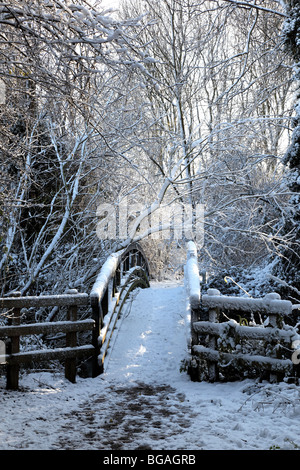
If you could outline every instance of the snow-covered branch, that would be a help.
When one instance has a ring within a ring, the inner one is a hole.
[[[253,8],[253,9],[262,11],[274,14],[286,18],[287,16],[285,12],[262,6],[263,5],[258,5],[256,4],[252,1],[246,2],[248,1],[230,0],[222,0],[223,2],[227,2],[241,8]],[[277,2],[280,7],[280,2]]]

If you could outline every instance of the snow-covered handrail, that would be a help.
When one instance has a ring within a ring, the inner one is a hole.
[[[193,310],[199,308],[201,291],[200,284],[200,280],[198,264],[197,257],[197,249],[195,243],[191,241],[187,242],[187,259],[185,271],[186,271],[187,286],[190,305]]]
[[[124,250],[120,252],[111,254],[105,262],[102,267],[97,277],[90,294],[91,298],[97,297],[97,300],[102,299],[103,296],[111,279],[115,274],[118,266],[122,257]]]
[[[186,323],[188,331],[187,333],[188,345],[187,345],[189,350],[193,344],[197,344],[197,333],[193,330],[193,325],[198,319],[198,315],[200,306],[201,292],[200,280],[197,256],[197,249],[196,244],[192,241],[187,242],[187,259],[185,267],[185,284],[187,295],[187,314]]]
[[[93,315],[96,326],[93,333],[93,344],[97,350],[96,361],[92,367],[94,376],[98,375],[103,372],[104,366],[104,360],[107,354],[108,347],[118,318],[124,302],[130,291],[136,287],[149,287],[149,275],[150,273],[148,261],[142,248],[138,243],[132,243],[128,247],[110,255],[102,267],[91,290],[90,297]]]
[[[271,314],[288,315],[292,313],[293,305],[290,301],[281,299],[279,294],[275,293],[270,293],[261,298],[253,298],[239,297],[220,295],[220,292],[216,289],[210,289],[209,295],[207,294],[202,295],[202,306],[208,308],[220,308],[232,311],[236,311],[253,312]]]
[[[111,280],[112,280],[117,273],[118,269],[121,271],[127,271],[134,266],[139,266],[144,269],[148,276],[150,271],[148,262],[144,252],[140,245],[137,243],[133,243],[126,248],[110,255],[102,267],[93,286],[90,294],[92,302],[94,298],[97,301],[101,301]],[[121,276],[121,272],[119,272],[119,276]]]

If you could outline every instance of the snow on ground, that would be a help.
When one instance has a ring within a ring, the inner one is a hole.
[[[134,301],[123,314],[104,374],[94,379],[78,378],[76,385],[67,382],[61,373],[39,372],[21,375],[19,391],[5,391],[5,378],[0,376],[0,450],[26,449],[43,450],[194,450],[266,450],[276,448],[292,450],[300,448],[299,426],[300,408],[299,388],[293,385],[258,383],[252,380],[230,383],[199,383],[191,382],[186,372],[181,370],[186,354],[185,304],[184,287],[179,284],[154,283],[151,288],[136,291]]]

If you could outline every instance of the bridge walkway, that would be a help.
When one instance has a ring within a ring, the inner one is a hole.
[[[186,329],[184,316],[185,306],[185,289],[182,283],[168,282],[154,282],[149,289],[139,289],[133,292],[132,297],[128,302],[119,321],[111,351],[108,357],[105,372],[108,378],[112,376],[121,380],[137,381],[146,380],[171,383],[174,378],[174,374],[179,374],[187,350]]]
[[[151,282],[150,288],[135,290],[131,295],[132,302],[128,301],[122,312],[114,332],[114,340],[109,349],[103,374],[92,380],[93,390],[88,400],[82,403],[80,413],[74,416],[74,412],[64,416],[67,435],[61,437],[54,447],[60,449],[75,449],[73,448],[116,450],[183,449],[195,449],[199,444],[193,436],[197,435],[193,426],[195,412],[185,392],[196,385],[190,382],[187,371],[181,371],[182,363],[186,356],[186,327],[184,319],[185,303],[185,288],[183,283],[161,282]],[[94,387],[99,384],[96,393]]]

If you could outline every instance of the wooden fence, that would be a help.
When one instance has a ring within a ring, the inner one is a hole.
[[[291,302],[281,299],[278,293],[271,293],[262,298],[252,298],[227,296],[221,295],[217,289],[208,289],[207,294],[201,295],[200,277],[198,270],[197,253],[195,245],[190,242],[188,250],[188,257],[185,273],[190,311],[191,341],[190,345],[191,357],[189,372],[193,380],[200,380],[217,381],[221,376],[225,378],[244,378],[248,376],[264,377],[272,381],[281,380],[285,377],[299,377],[299,366],[292,360],[293,354],[293,344],[300,344],[300,338],[296,329],[285,322],[292,314],[293,306]]]
[[[78,358],[88,358],[88,374],[94,378],[103,372],[104,363],[116,324],[123,306],[130,292],[137,287],[149,287],[149,265],[142,249],[136,242],[126,248],[109,256],[100,271],[90,294],[80,294],[75,289],[71,289],[64,295],[29,296],[21,297],[21,294],[16,292],[14,296],[0,299],[0,308],[9,310],[8,325],[0,326],[0,365],[6,364],[7,389],[17,389],[19,384],[19,373],[21,364],[47,360],[63,360],[65,364],[65,377],[73,383],[76,379],[76,367]],[[67,321],[50,321],[21,325],[21,309],[28,307],[67,307]],[[62,333],[66,335],[66,346],[60,348],[25,351],[20,351],[20,338],[26,335],[55,334]],[[92,332],[91,344],[77,346],[77,332]],[[78,307],[90,308],[92,318],[84,320],[77,320],[77,313]],[[5,351],[3,355],[3,344]]]
[[[4,309],[8,309],[8,325],[0,326],[0,337],[6,345],[5,356],[0,362],[6,366],[7,389],[18,389],[20,365],[26,363],[31,363],[35,361],[54,360],[63,360],[65,363],[65,377],[72,382],[76,382],[76,369],[77,359],[90,356],[94,356],[96,349],[94,344],[89,344],[81,346],[77,346],[77,333],[81,331],[93,331],[95,324],[94,319],[77,320],[77,311],[79,306],[90,307],[90,299],[88,294],[80,294],[74,289],[70,289],[66,294],[58,295],[28,296],[22,297],[20,293],[15,293],[14,297],[0,298],[0,308]],[[21,309],[25,307],[47,307],[49,306],[67,307],[67,321],[35,323],[29,324],[21,324]],[[63,333],[66,335],[66,346],[61,348],[47,349],[27,351],[20,351],[20,337],[27,335],[52,334]]]

